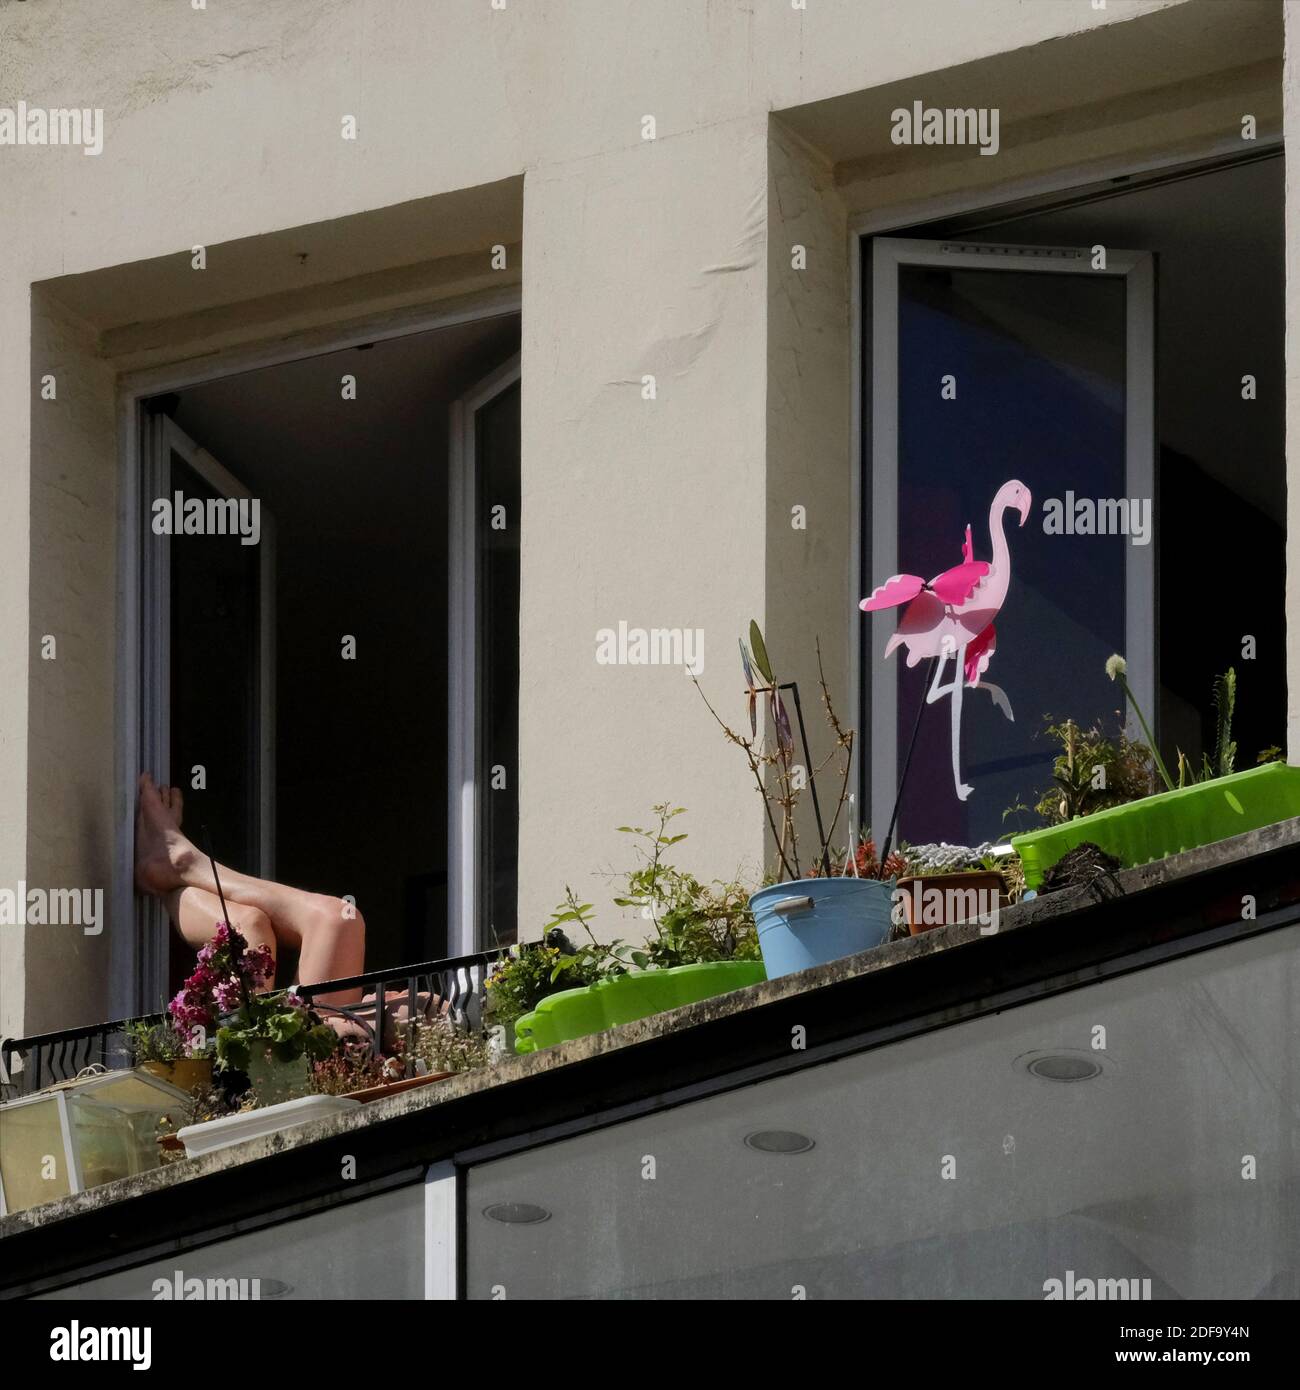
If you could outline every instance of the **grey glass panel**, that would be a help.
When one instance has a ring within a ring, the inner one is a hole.
[[[260,714],[261,546],[243,544],[237,535],[183,534],[170,539],[171,778],[184,788],[188,831],[204,849],[210,835],[212,849],[221,861],[256,870],[260,865]],[[170,457],[170,493],[207,501],[220,495],[174,451]],[[194,966],[193,953],[176,933],[168,932],[170,998]],[[203,766],[207,780],[201,789],[193,788],[191,769]]]
[[[518,1298],[791,1298],[800,1286],[811,1297],[1043,1299],[1049,1279],[1103,1279],[1150,1280],[1151,1298],[1294,1298],[1300,1291],[1300,1157],[1297,1152],[1294,1045],[1300,1018],[1299,928],[1292,928],[480,1166],[467,1175],[467,1295]],[[764,1131],[794,1132],[814,1141],[804,1153],[757,1152],[745,1138]],[[529,1204],[550,1216],[533,1224],[506,1224],[483,1213],[498,1204]],[[1028,1070],[1045,1056],[1066,1070],[1100,1068],[1090,1079],[1051,1081]],[[1257,1177],[1243,1178],[1243,1155],[1254,1155]]]
[[[161,1295],[154,1282],[163,1280],[175,1290],[177,1278],[204,1280],[204,1297],[252,1297],[252,1280],[258,1280],[256,1297],[292,1300],[327,1299],[422,1299],[424,1295],[424,1185],[418,1183],[185,1252],[126,1271],[90,1280],[48,1296],[52,1299],[154,1300]]]
[[[1125,497],[1125,285],[1117,276],[905,266],[899,268],[898,349],[899,570],[929,578],[961,562],[965,526],[971,524],[975,559],[990,559],[989,507],[1001,484],[1016,477],[1031,490],[1034,505],[1023,528],[1016,512],[1005,514],[1011,569],[1010,593],[995,621],[997,649],[986,678],[1005,689],[1016,717],[1008,723],[985,692],[966,692],[963,714],[963,778],[976,789],[966,804],[958,801],[953,786],[947,701],[938,703],[924,715],[899,820],[904,838],[971,844],[999,838],[1022,822],[1004,822],[1002,812],[1050,784],[1052,750],[1039,733],[1045,715],[1116,726],[1116,689],[1103,672],[1107,656],[1125,649],[1125,537],[1044,534],[1045,499]],[[898,736],[901,763],[927,683],[928,662],[908,671],[898,651]],[[944,376],[956,378],[956,399],[939,398]]]
[[[175,535],[171,540],[171,764],[175,780],[183,785],[192,822],[209,827],[219,857],[242,867],[258,865],[259,808],[257,794],[259,716],[260,546],[245,546],[237,535]],[[214,499],[220,495],[173,451],[170,466],[170,487],[187,498]],[[189,770],[198,763],[208,771],[206,788],[193,790]]]

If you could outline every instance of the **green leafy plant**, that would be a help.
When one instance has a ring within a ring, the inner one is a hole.
[[[418,1064],[422,1063],[425,1071],[431,1073],[448,1072],[457,1073],[487,1066],[491,1059],[489,1040],[484,1033],[458,1027],[446,1016],[440,1016],[419,1020],[413,1027],[408,1045]]]
[[[144,1019],[127,1022],[124,1031],[134,1064],[139,1065],[145,1062],[168,1063],[206,1054],[201,1050],[192,1048],[186,1036],[169,1020],[151,1022]]]
[[[352,1044],[341,1046],[337,1052],[312,1065],[311,1090],[314,1094],[341,1095],[378,1086],[387,1078],[385,1058],[375,1055],[367,1045]]]
[[[1167,768],[1160,754],[1149,725],[1127,682],[1127,666],[1125,658],[1118,654],[1113,654],[1105,663],[1106,674],[1119,685],[1126,699],[1131,706],[1140,724],[1147,741],[1148,754],[1167,789],[1172,790],[1174,785]]]
[[[1053,764],[1052,785],[1040,794],[1032,810],[1047,824],[1052,825],[1143,798],[1154,791],[1151,750],[1145,744],[1129,739],[1121,728],[1112,739],[1096,725],[1086,729],[1071,719],[1045,725],[1044,734],[1061,745]],[[1031,809],[1021,804],[1008,809],[1003,819]]]
[[[1203,755],[1201,768],[1198,772],[1182,750],[1178,750],[1178,787],[1192,785],[1232,774],[1235,770],[1237,746],[1231,735],[1232,722],[1235,711],[1236,687],[1235,668],[1230,668],[1215,679],[1212,690],[1212,705],[1215,712],[1215,741],[1212,753]],[[1259,761],[1268,761],[1261,755]]]
[[[1193,785],[1232,775],[1236,769],[1237,745],[1231,734],[1236,700],[1236,668],[1230,668],[1215,678],[1210,695],[1215,717],[1215,734],[1212,752],[1203,754],[1199,770],[1180,748],[1177,758],[1178,787]],[[1149,727],[1127,683],[1125,660],[1114,654],[1106,663],[1107,673],[1120,684],[1144,731],[1156,769],[1170,791],[1175,786],[1157,750]],[[1281,749],[1270,747],[1260,752],[1256,760],[1257,765],[1280,759]]]
[[[566,952],[557,942],[561,938],[569,945],[562,929],[548,923],[547,939],[558,931],[559,936],[536,945],[523,945],[501,960],[485,982],[492,1023],[505,1024],[533,1010],[542,999],[560,991],[593,983],[607,973],[604,967],[605,953],[585,946]],[[578,905],[571,892],[563,905],[557,908],[552,920],[572,921],[570,902],[585,910],[590,904]]]
[[[216,1052],[220,1066],[246,1072],[253,1048],[269,1050],[274,1059],[283,1063],[292,1062],[306,1055],[313,1062],[323,1061],[337,1049],[340,1040],[332,1028],[320,1022],[299,996],[287,991],[248,995],[234,1011],[223,1018],[216,1034]]]
[[[632,963],[641,968],[670,968],[679,965],[760,958],[756,929],[748,906],[749,890],[737,882],[716,880],[705,883],[669,862],[667,852],[689,836],[685,833],[668,834],[669,822],[685,811],[666,802],[652,808],[658,823],[652,827],[620,826],[620,832],[636,837],[638,861],[626,876],[626,892],[614,898],[616,906],[637,909],[653,923],[655,933],[642,949],[629,952]]]
[[[668,851],[688,837],[685,833],[669,833],[669,823],[685,809],[663,803],[652,808],[658,822],[651,826],[620,826],[618,831],[637,838],[636,861],[622,878],[623,888],[612,900],[619,909],[636,909],[653,924],[654,933],[638,947],[620,939],[601,943],[592,930],[594,904],[579,901],[571,887],[544,927],[542,944],[522,947],[500,962],[486,981],[492,1022],[509,1022],[529,1012],[548,995],[637,970],[669,968],[679,965],[760,958],[757,935],[748,905],[749,890],[738,882],[713,881],[705,883],[669,862]],[[568,933],[579,927],[587,939],[575,943]]]

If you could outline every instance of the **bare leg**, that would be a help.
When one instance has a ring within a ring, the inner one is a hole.
[[[266,918],[277,942],[300,952],[299,981],[304,984],[357,975],[364,969],[364,919],[354,906],[341,900],[246,875],[219,864],[221,887],[227,902],[254,910]],[[198,889],[216,900],[216,883],[208,860],[179,829],[179,789],[168,789],[166,801],[147,773],[140,775],[136,843],[136,881],[141,890],[162,898],[185,889]],[[350,1004],[360,999],[360,989],[322,996],[321,1003]],[[207,910],[204,898],[192,899],[200,911]]]
[[[196,951],[213,939],[217,925],[224,917],[219,898],[199,888],[181,888],[170,890],[162,899],[171,921],[187,944]],[[250,946],[264,946],[275,960],[277,953],[277,944],[269,918],[257,908],[237,904],[232,908],[227,905],[231,923],[241,934]],[[182,823],[183,799],[180,788],[162,786],[157,789],[162,803],[173,824],[179,829]],[[267,990],[273,987],[273,979],[268,979],[261,988]]]
[[[186,943],[196,951],[213,938],[217,924],[223,917],[219,898],[201,889],[188,887],[173,890],[164,896],[163,901],[171,920]],[[230,921],[251,947],[266,946],[274,960],[277,956],[277,943],[270,919],[258,909],[239,904],[228,904]],[[263,984],[263,989],[273,988],[273,979]]]

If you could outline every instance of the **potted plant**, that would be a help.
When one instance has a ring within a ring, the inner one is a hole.
[[[1128,685],[1124,658],[1115,654],[1106,663],[1107,673],[1120,687],[1147,737],[1151,760],[1166,790],[1077,815],[1066,799],[1061,799],[1059,823],[1012,838],[1012,844],[1021,857],[1028,889],[1037,890],[1047,870],[1069,852],[1088,842],[1129,868],[1300,815],[1300,769],[1275,760],[1278,750],[1264,750],[1257,766],[1243,772],[1235,771],[1236,747],[1231,731],[1236,685],[1235,671],[1230,669],[1216,680],[1213,695],[1216,723],[1214,748],[1197,769],[1179,750],[1177,785],[1154,744],[1149,726]],[[1053,793],[1048,793],[1038,805],[1053,821]],[[1078,759],[1086,776],[1087,756]],[[1057,758],[1057,783],[1062,760]]]
[[[159,1020],[139,1019],[126,1024],[125,1033],[135,1067],[158,1077],[183,1090],[195,1095],[211,1086],[213,1063],[209,1050],[195,1051],[170,1019]]]
[[[461,1028],[445,1015],[409,1020],[392,1056],[377,1056],[364,1044],[350,1042],[312,1068],[312,1089],[315,1094],[341,1096],[365,1102],[448,1078],[457,1073],[490,1064],[489,1038],[483,1033]],[[411,1059],[412,1075],[406,1075],[406,1058]]]
[[[765,978],[747,892],[739,883],[703,882],[671,863],[670,850],[688,837],[682,832],[670,833],[670,822],[684,811],[666,803],[653,807],[658,824],[618,828],[638,841],[636,862],[612,902],[620,908],[637,910],[654,931],[639,947],[620,940],[604,943],[594,935],[592,903],[580,902],[571,888],[548,922],[541,945],[522,948],[497,966],[487,983],[490,1024],[513,1027],[515,1051],[526,1053],[760,982]],[[567,934],[577,927],[587,939],[576,945]]]
[[[989,843],[970,848],[941,843],[907,847],[907,870],[898,877],[894,894],[899,916],[911,935],[961,922],[978,921],[985,924],[996,920],[996,913],[1009,904],[1008,884]]]
[[[438,1079],[487,1066],[491,1057],[489,1041],[483,1033],[459,1027],[445,1014],[415,1021],[408,1046],[415,1059],[417,1072],[428,1079]]]
[[[265,1104],[307,1094],[310,1088],[310,1062],[323,1060],[339,1045],[336,1033],[318,1019],[301,998],[289,991],[259,992],[274,976],[274,962],[267,947],[250,948],[240,933],[227,922],[219,922],[212,941],[199,950],[197,966],[168,1007],[175,1027],[191,1048],[206,1046],[210,1029],[216,1028],[216,1062],[221,1071],[245,1074],[259,1102]]]
[[[748,738],[734,731],[704,699],[727,739],[742,750],[762,799],[776,854],[776,881],[759,890],[750,900],[766,972],[771,979],[881,945],[889,936],[892,885],[887,876],[870,877],[856,872],[857,854],[848,857],[849,873],[835,872],[831,847],[846,802],[854,736],[839,724],[827,689],[819,644],[817,650],[821,696],[834,741],[832,751],[818,768],[811,760],[797,682],[778,682],[759,627],[750,622],[750,646],[740,643],[750,730]],[[796,810],[805,785],[810,794],[818,835],[818,847],[805,868],[796,825]],[[834,758],[841,758],[838,801],[828,826],[823,817],[816,777]],[[793,728],[783,693],[789,691],[799,730],[806,779],[798,776]],[[767,735],[759,737],[757,714],[760,701],[767,709]]]
[[[222,1018],[216,1037],[217,1056],[221,1066],[243,1072],[260,1104],[269,1105],[311,1093],[311,1063],[324,1061],[338,1048],[338,1035],[328,1025],[319,1021],[302,999],[288,990],[247,996],[233,1012]]]

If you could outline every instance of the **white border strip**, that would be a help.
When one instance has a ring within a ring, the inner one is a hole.
[[[456,1167],[451,1161],[430,1165],[425,1177],[424,1196],[424,1300],[455,1300],[457,1295],[458,1216]]]

